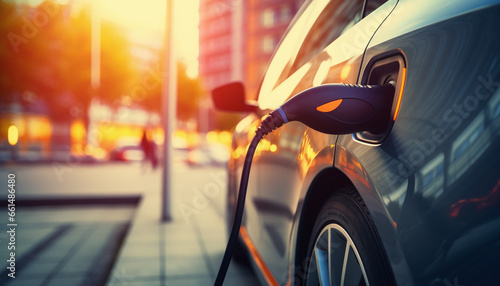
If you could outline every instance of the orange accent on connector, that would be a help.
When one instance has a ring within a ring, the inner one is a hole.
[[[264,262],[262,258],[258,252],[255,246],[248,235],[246,228],[242,226],[241,225],[239,233],[244,242],[253,258],[257,266],[260,270],[264,277],[268,285],[278,286],[279,285],[269,269]]]
[[[401,102],[404,90],[406,78],[406,68],[403,68],[402,74],[401,85],[399,93],[397,102],[396,107],[393,118],[393,121],[395,121],[399,113]]]
[[[342,102],[342,99],[337,99],[339,100],[336,100],[329,102],[317,107],[316,110],[320,111],[325,113],[330,112],[334,110],[339,107],[339,106]]]

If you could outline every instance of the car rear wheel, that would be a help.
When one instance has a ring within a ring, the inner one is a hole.
[[[330,196],[321,209],[317,218],[308,244],[307,257],[307,271],[302,285],[390,285],[394,284],[388,264],[373,223],[361,198],[354,188],[350,187],[341,190]]]

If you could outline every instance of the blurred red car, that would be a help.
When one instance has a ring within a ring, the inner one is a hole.
[[[136,138],[121,138],[117,143],[115,149],[111,151],[109,157],[111,161],[142,161],[144,158],[144,152],[140,146],[140,141]]]

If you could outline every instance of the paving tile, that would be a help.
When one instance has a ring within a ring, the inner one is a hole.
[[[22,225],[16,229],[16,254],[17,258],[21,257],[33,249],[40,242],[53,233],[58,228],[54,226],[50,227],[35,228],[28,226]],[[0,244],[0,258],[7,257],[10,251],[7,249],[8,237],[5,237],[5,239],[1,239]],[[4,266],[4,262],[2,258],[0,265]],[[6,233],[6,230],[3,230],[2,233]]]
[[[206,253],[212,262],[212,263],[219,264],[223,257],[225,250],[225,246],[221,246],[217,248],[215,247],[206,246]]]
[[[194,278],[191,274],[191,276],[173,276],[171,277],[167,276],[167,278],[163,281],[165,281],[165,285],[170,286],[200,286],[213,285],[213,284],[215,280],[209,276],[208,275],[204,275],[194,276]],[[229,285],[231,284],[227,284],[225,285]]]
[[[37,261],[31,262],[24,266],[20,266],[17,270],[19,274],[20,277],[43,277],[45,276],[56,268],[59,262],[57,261],[47,261],[39,260]]]
[[[119,263],[115,264],[111,276],[118,276],[145,277],[160,277],[160,259],[136,258],[125,258],[120,259]]]
[[[202,252],[200,246],[198,242],[181,243],[166,241],[168,242],[164,242],[163,249],[164,247],[164,253],[163,253],[167,258],[172,256],[174,257],[183,255],[196,256],[202,257]]]
[[[101,285],[105,285],[106,282],[108,277],[107,276],[107,272],[105,275],[102,273],[97,274],[87,273],[87,275],[85,276],[80,284],[80,286],[85,286],[90,285],[88,286]]]
[[[187,231],[177,232],[169,230],[166,230],[163,238],[165,242],[170,243],[185,243],[196,242],[197,240],[197,234],[193,231]]]
[[[89,230],[90,227],[87,225],[73,225],[70,230],[52,244],[43,250],[43,252],[39,254],[39,257],[48,258],[54,258],[65,257],[76,244],[81,240],[82,236],[85,236]]]
[[[126,223],[132,220],[135,214],[136,208],[135,206],[107,206],[97,211],[93,212],[96,218],[92,221],[106,222],[117,223],[121,222]]]
[[[76,276],[72,275],[74,276],[68,276],[66,277],[62,276],[57,276],[49,281],[47,285],[48,286],[58,286],[81,285],[88,278],[85,276]]]
[[[145,243],[129,242],[124,245],[124,249],[122,250],[121,255],[130,258],[159,258],[161,254],[160,253],[159,238],[158,240],[149,242],[150,243]]]
[[[163,286],[159,277],[153,277],[152,279],[148,279],[146,278],[142,279],[139,277],[135,278],[117,279],[112,279],[106,284],[109,286],[137,286],[141,285],[154,286]]]
[[[45,278],[41,277],[28,277],[16,276],[16,278],[14,279],[9,279],[8,282],[3,285],[7,286],[25,286],[42,285],[43,282]]]
[[[209,271],[202,256],[179,256],[175,257],[171,256],[165,261],[166,266],[165,267],[166,272],[166,276],[193,275],[210,275]]]
[[[108,222],[112,223],[127,222],[131,220],[135,211],[135,206],[93,206],[90,208],[87,206],[73,206],[67,207],[61,206],[56,208],[52,207],[34,207],[27,209],[23,209],[17,214],[20,222],[23,222],[23,225],[33,224],[37,225],[49,222],[61,224],[64,223],[91,223],[100,222],[98,223]]]
[[[217,250],[217,251],[221,249],[224,250],[225,250],[226,246],[228,241],[225,236],[219,237],[220,238],[214,237],[209,237],[201,236],[202,243],[206,246],[205,247]]]
[[[91,231],[91,235],[87,236],[78,249],[74,256],[90,256],[99,257],[105,248],[107,248],[116,243],[115,241],[119,239],[123,234],[126,228],[126,224],[118,223],[120,224],[106,224],[93,225],[89,231]]]
[[[159,227],[157,220],[154,224],[150,224],[136,221],[131,228],[129,234],[127,235],[131,238],[134,237],[141,238],[144,240],[154,240],[158,238],[160,233],[160,225]]]
[[[161,232],[162,230],[164,234],[179,235],[189,235],[193,233],[194,231],[193,229],[194,225],[190,223],[187,223],[183,221],[176,220],[175,222],[160,225]]]
[[[158,228],[155,229],[157,230],[151,231],[144,231],[140,228],[132,228],[127,237],[126,242],[129,243],[157,243],[160,239],[160,234]]]
[[[95,257],[91,256],[87,256],[83,257],[81,256],[77,256],[79,257],[73,257],[63,265],[61,269],[60,268],[59,273],[70,274],[74,275],[76,274],[80,275],[84,275],[91,270],[91,269],[94,265]]]
[[[161,274],[166,275],[162,285],[212,285],[218,268],[227,242],[227,233],[223,205],[223,195],[219,196],[198,214],[192,216],[188,224],[177,207],[183,203],[190,203],[193,198],[192,188],[203,187],[203,182],[213,182],[206,170],[199,170],[200,179],[195,179],[186,183],[182,188],[177,188],[172,198],[173,221],[166,223],[159,223],[158,218],[159,213],[156,200],[150,194],[146,196],[141,203],[137,216],[135,216],[131,227],[107,285],[123,285],[120,279],[130,285],[159,285],[158,279]],[[227,278],[230,284],[224,285],[259,285],[249,266],[230,266]],[[161,253],[163,260],[148,261],[141,256],[153,255],[157,247],[165,253]],[[239,283],[239,279],[243,279],[244,283]],[[191,174],[193,170],[187,169]],[[193,173],[193,177],[199,175]]]
[[[108,279],[108,283],[112,283],[118,285],[128,285],[127,283],[130,281],[136,281],[140,280],[149,279],[154,280],[159,279],[159,276],[155,276],[145,277],[137,276],[134,274],[134,270],[121,266],[120,265],[117,269],[115,266],[115,270],[110,273]]]

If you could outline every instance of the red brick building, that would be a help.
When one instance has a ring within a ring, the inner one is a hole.
[[[200,0],[200,10],[199,39],[200,48],[199,61],[199,73],[207,90],[210,90],[225,83],[232,81],[244,81],[248,99],[254,99],[267,64],[288,25],[304,0]]]

